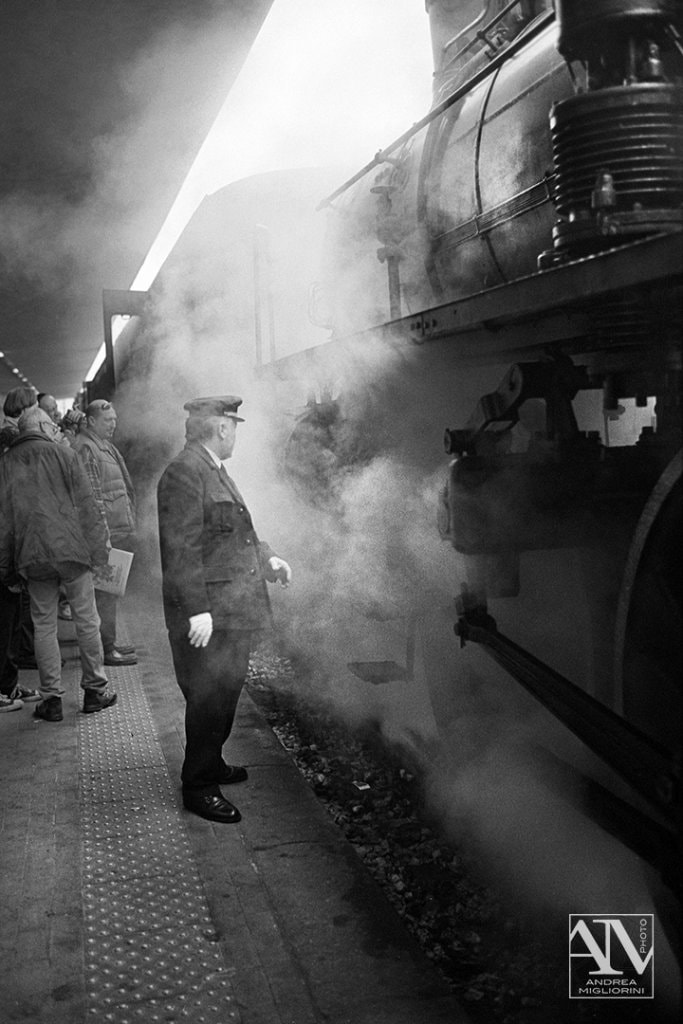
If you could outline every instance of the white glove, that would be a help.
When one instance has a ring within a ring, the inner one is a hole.
[[[273,574],[272,582],[279,581],[283,587],[287,587],[291,581],[292,577],[292,572],[288,563],[282,559],[276,556],[272,556],[268,561],[268,565]]]
[[[206,647],[212,634],[213,628],[213,623],[210,611],[189,617],[189,621],[190,627],[188,637],[191,645],[195,647]]]

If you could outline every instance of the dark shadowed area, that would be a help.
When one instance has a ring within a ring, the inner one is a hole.
[[[0,395],[22,381],[12,371],[15,366],[36,388],[61,398],[74,396],[103,339],[101,289],[128,288],[160,226],[271,5],[272,0],[22,0],[4,0],[0,41],[0,322]]]

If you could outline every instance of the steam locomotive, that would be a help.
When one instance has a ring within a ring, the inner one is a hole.
[[[325,517],[344,516],[355,481],[369,479],[378,523],[357,514],[348,521],[347,544],[363,533],[377,539],[362,583],[349,579],[348,613],[358,615],[341,642],[352,678],[376,694],[383,714],[402,706],[406,733],[428,712],[445,743],[454,742],[463,708],[481,678],[494,671],[500,688],[513,679],[579,741],[568,759],[596,816],[674,883],[680,851],[681,631],[681,318],[683,187],[683,12],[677,0],[457,0],[427,0],[435,62],[434,101],[429,113],[323,201],[327,222],[322,265],[309,306],[326,340],[282,357],[263,357],[263,317],[258,318],[258,378],[290,399],[295,385],[306,397],[284,441],[282,465],[301,498]],[[471,686],[455,685],[470,672]]]
[[[325,201],[332,211],[325,280],[318,298],[334,339],[314,360],[320,369],[346,345],[351,364],[370,360],[351,401],[313,400],[288,442],[288,472],[309,489],[320,484],[320,469],[309,453],[323,449],[336,470],[393,445],[428,476],[433,471],[434,426],[445,427],[445,450],[450,459],[435,511],[441,535],[451,544],[455,635],[461,647],[477,646],[534,696],[645,801],[642,812],[628,811],[592,781],[585,793],[629,842],[671,874],[680,834],[681,642],[681,233],[683,186],[683,58],[680,5],[668,0],[577,0],[457,3],[428,1],[435,60],[435,103],[428,114]],[[435,714],[446,729],[459,711],[440,638],[425,676]],[[366,681],[413,676],[414,646],[408,637],[405,667],[388,660],[351,666]],[[400,353],[397,368],[380,370],[367,353],[377,343]],[[310,374],[311,354],[279,362],[280,375]],[[370,454],[357,441],[368,436],[383,439]],[[435,642],[421,623],[427,648]]]

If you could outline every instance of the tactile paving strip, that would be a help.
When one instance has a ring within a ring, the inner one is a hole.
[[[116,674],[117,704],[101,713],[79,716],[81,817],[83,836],[83,899],[85,934],[85,983],[88,1020],[119,1024],[136,1022],[174,1024],[239,1024],[240,1019],[230,980],[234,971],[226,966],[210,916],[204,893],[138,671],[121,670]]]

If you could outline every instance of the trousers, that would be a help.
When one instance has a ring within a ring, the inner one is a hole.
[[[8,697],[12,693],[18,681],[18,670],[16,662],[16,637],[20,611],[20,594],[12,591],[0,583],[0,693]]]
[[[252,631],[215,630],[206,648],[193,648],[187,637],[187,627],[182,630],[169,629],[169,639],[177,682],[186,700],[185,723],[186,747],[181,776],[183,788],[187,790],[204,790],[218,792],[219,777],[224,766],[222,749],[231,732],[239,697],[247,675],[252,641]]]
[[[103,651],[99,629],[99,618],[96,610],[92,575],[89,570],[75,575],[61,575],[57,568],[49,572],[41,569],[39,578],[33,578],[29,569],[28,587],[34,630],[34,646],[40,681],[41,698],[60,697],[65,693],[61,679],[61,657],[58,639],[58,610],[61,585],[70,604],[79,648],[82,672],[80,684],[82,688],[102,692],[106,689],[107,681],[103,663]]]
[[[95,589],[95,600],[100,622],[100,634],[105,655],[110,655],[114,650],[117,639],[117,627],[119,596],[99,589]],[[130,536],[123,538],[116,536],[111,538],[114,546],[123,550],[135,553],[136,547],[135,538]],[[132,579],[137,562],[134,558],[130,579]]]
[[[117,637],[117,618],[118,596],[95,588],[95,599],[97,611],[100,621],[100,634],[105,654],[110,654],[114,649]]]

